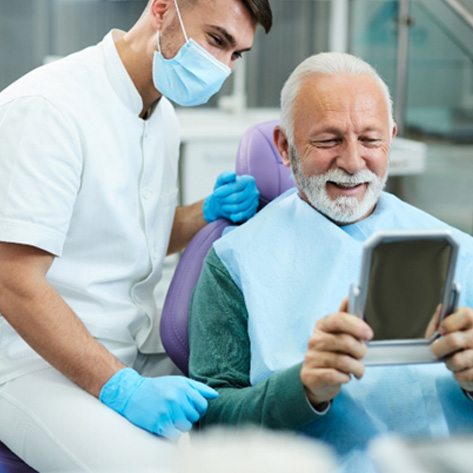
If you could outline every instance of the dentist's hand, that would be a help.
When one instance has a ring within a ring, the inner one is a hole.
[[[436,340],[432,345],[432,351],[436,357],[443,360],[446,366],[453,374],[456,380],[465,391],[473,392],[473,310],[469,308],[461,308],[443,319],[438,329],[442,337]]]
[[[350,382],[352,374],[358,379],[362,378],[364,371],[363,358],[367,352],[366,342],[373,337],[372,329],[360,318],[346,312],[349,306],[345,299],[337,313],[326,316],[317,322],[309,342],[300,374],[307,396],[316,409],[323,409],[323,404],[333,399],[341,389],[341,385]]]
[[[215,184],[213,193],[205,199],[203,209],[204,219],[209,223],[219,218],[224,218],[236,223],[247,220],[255,214],[258,206],[259,198],[259,192],[256,186],[255,180],[252,176],[244,175],[238,176],[233,172],[226,172],[219,175]]]
[[[211,388],[199,382],[180,376],[168,376],[153,378],[143,377],[131,368],[123,368],[113,375],[107,383],[102,387],[99,398],[102,402],[126,418],[135,425],[155,434],[162,436],[174,441],[178,439],[181,432],[188,432],[194,423],[206,412],[208,404],[207,399],[215,399],[219,394]]]

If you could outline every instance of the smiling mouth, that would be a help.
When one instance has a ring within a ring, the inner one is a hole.
[[[328,181],[328,183],[337,187],[341,189],[347,189],[345,190],[355,189],[361,186],[369,184],[365,182],[357,183],[345,183],[330,181]]]

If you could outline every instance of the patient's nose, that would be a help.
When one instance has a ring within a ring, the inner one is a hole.
[[[367,166],[362,155],[361,147],[357,140],[348,140],[343,144],[339,155],[336,162],[337,166],[342,169],[346,172],[350,174],[354,174]]]

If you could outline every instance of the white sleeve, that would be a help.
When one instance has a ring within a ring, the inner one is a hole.
[[[81,179],[82,159],[80,140],[76,127],[48,101],[40,97],[22,97],[0,106],[0,241],[31,245],[40,248],[57,256],[61,254]]]

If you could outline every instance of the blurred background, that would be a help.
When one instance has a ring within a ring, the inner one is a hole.
[[[246,127],[256,121],[277,117],[281,87],[289,74],[300,61],[314,53],[331,50],[350,52],[360,56],[376,67],[391,88],[400,135],[425,144],[425,156],[414,166],[408,160],[417,153],[415,147],[404,149],[404,160],[391,180],[390,188],[412,203],[469,233],[473,232],[473,0],[271,0],[274,16],[274,28],[268,36],[259,29],[254,47],[218,96],[204,108],[178,111],[184,128],[181,170],[182,202],[188,202],[206,193],[220,168],[232,166],[239,138]],[[140,15],[147,1],[143,0],[0,0],[0,90],[33,68],[99,41],[112,28],[128,29]]]

